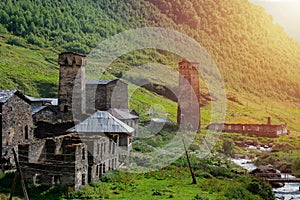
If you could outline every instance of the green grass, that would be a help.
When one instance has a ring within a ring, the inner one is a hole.
[[[33,46],[23,47],[14,46],[4,43],[7,41],[8,35],[1,35],[0,40],[0,77],[1,75],[0,89],[17,89],[29,95],[36,96],[44,96],[53,97],[57,96],[58,72],[57,57],[57,53],[50,50],[45,50],[39,49]]]

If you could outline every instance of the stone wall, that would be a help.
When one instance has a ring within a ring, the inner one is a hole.
[[[229,123],[223,124],[217,123],[213,123],[209,125],[208,124],[207,129],[212,130],[227,132],[241,133],[244,134],[250,134],[258,136],[269,137],[277,137],[281,135],[285,135],[288,134],[287,126],[283,124],[279,125],[263,124],[227,124]]]
[[[110,108],[117,108],[128,109],[128,85],[125,83],[121,81],[116,79],[117,80],[108,81],[105,83],[101,83],[101,81],[89,81],[86,85],[86,92],[87,112],[90,113],[95,112],[95,110],[107,110]]]
[[[6,103],[2,105],[2,151],[1,155],[7,157],[14,158],[11,149],[13,147],[17,148],[17,145],[33,138],[33,129],[32,131],[33,123],[31,113],[31,106],[25,100],[14,94]]]
[[[58,110],[56,106],[48,106],[44,108],[43,109],[36,113],[32,116],[33,118],[33,123],[35,124],[40,121],[52,123],[52,124],[57,123],[58,119]]]
[[[25,179],[30,182],[37,183],[50,186],[56,184],[60,184],[73,187],[76,189],[79,189],[88,184],[88,154],[87,147],[85,143],[81,143],[77,138],[69,137],[74,139],[73,144],[64,143],[64,137],[57,137],[59,138],[39,140],[28,144],[19,145],[19,155],[20,165],[24,175]]]
[[[119,164],[118,155],[118,149],[116,143],[106,137],[96,136],[89,136],[91,137],[82,136],[82,141],[87,144],[88,150],[88,164],[89,162],[88,178],[89,182],[98,181],[103,174],[107,171],[114,169],[116,169]]]

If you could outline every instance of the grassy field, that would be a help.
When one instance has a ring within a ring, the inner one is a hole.
[[[28,185],[28,191],[30,199],[107,199],[140,200],[159,199],[163,199],[212,200],[224,200],[241,199],[246,200],[273,199],[270,186],[261,180],[253,179],[249,176],[235,174],[231,172],[232,168],[228,168],[226,162],[212,158],[204,160],[193,160],[193,165],[197,179],[197,184],[192,184],[190,173],[184,161],[176,162],[172,165],[160,170],[141,174],[133,173],[128,173],[120,171],[111,171],[106,173],[101,179],[101,181],[92,183],[81,190],[73,192],[72,189],[60,186],[46,187]],[[4,199],[9,190],[8,185],[12,183],[13,175],[0,176],[0,178],[1,182],[0,192],[0,196]],[[22,193],[19,187],[16,192],[19,196],[17,199],[22,198]]]

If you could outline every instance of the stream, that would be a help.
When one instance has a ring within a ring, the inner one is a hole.
[[[299,187],[299,183],[285,183],[285,186],[280,188],[273,188],[273,190],[275,194],[276,200],[300,200],[300,194]],[[256,168],[255,164],[253,164],[252,160],[248,159],[231,159],[234,163],[240,166],[249,171],[251,171]],[[291,175],[287,175],[290,178],[295,178],[295,177]],[[281,174],[282,178],[286,176],[285,174]]]

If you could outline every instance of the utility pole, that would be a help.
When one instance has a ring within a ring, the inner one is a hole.
[[[12,200],[12,197],[15,189],[16,183],[18,176],[20,177],[20,180],[24,196],[25,200],[29,200],[25,184],[22,173],[20,167],[19,162],[17,156],[17,155],[14,148],[12,148],[13,153],[15,162],[16,164],[17,170],[15,174],[14,181],[12,186],[9,200]]]
[[[192,184],[197,184],[197,182],[196,177],[192,168],[191,165],[189,157],[188,152],[185,145],[184,139],[183,138],[183,143],[187,159],[189,168],[191,173],[192,181],[193,179]]]

